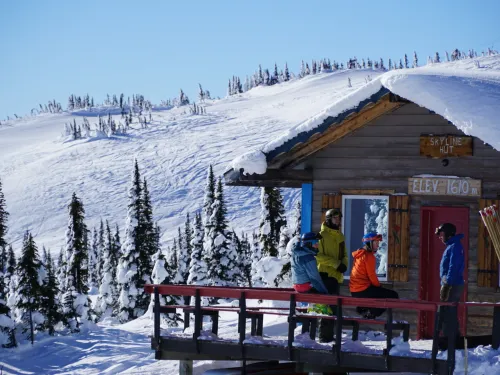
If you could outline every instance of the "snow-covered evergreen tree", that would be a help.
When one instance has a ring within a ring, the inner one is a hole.
[[[129,203],[126,224],[125,239],[121,249],[122,254],[117,271],[117,278],[120,292],[118,310],[118,316],[121,321],[124,322],[134,319],[141,315],[147,310],[151,297],[144,292],[144,284],[150,283],[151,269],[151,259],[142,242],[143,236],[140,229],[144,228],[142,186],[138,164],[136,159],[132,174],[131,183],[128,192]]]
[[[305,64],[303,60],[301,62],[300,76],[301,78],[305,76],[306,74]]]
[[[201,215],[202,214],[196,213],[195,218],[194,226],[191,243],[192,249],[189,272],[187,283],[193,285],[207,285],[209,280],[207,279],[207,275],[208,269],[203,254],[203,225]]]
[[[150,261],[148,266],[147,260],[144,266],[144,274],[150,275],[154,266],[153,257],[158,251],[154,226],[153,215],[153,210],[149,191],[146,178],[143,179],[142,199],[142,224],[139,231],[141,236],[140,242],[142,243],[142,250],[146,253],[145,255]]]
[[[435,53],[434,63],[440,63],[440,57],[438,52]]]
[[[414,55],[412,67],[414,68],[418,67],[418,59],[416,51],[414,51]]]
[[[103,259],[103,255],[105,250],[105,229],[103,221],[101,217],[100,224],[98,235],[97,254],[97,274],[99,278],[102,274],[102,270],[105,259]]]
[[[260,287],[264,285],[264,283],[258,272],[258,264],[262,257],[262,253],[259,239],[259,235],[253,232],[252,241],[252,246],[251,250],[252,252],[251,277],[252,283],[252,287]]]
[[[87,295],[88,291],[88,268],[87,261],[88,257],[87,250],[84,243],[84,234],[87,229],[84,220],[85,211],[82,203],[74,192],[71,201],[68,207],[69,213],[69,217],[68,226],[66,232],[66,240],[65,257],[66,265],[63,285],[61,287],[63,294],[62,298],[64,318],[65,322],[72,332],[80,332],[80,327],[84,322],[89,320],[89,314],[90,300]]]
[[[210,254],[207,259],[208,271],[208,276],[211,285],[221,286],[236,285],[236,260],[237,256],[236,251],[231,245],[231,232],[227,231],[226,207],[224,198],[221,178],[219,178],[217,185],[214,202],[212,206],[213,211],[207,226],[208,232],[205,236],[204,250],[206,254]]]
[[[240,268],[244,282],[244,286],[252,287],[252,254],[251,245],[246,234],[242,233],[240,241],[241,251],[238,255],[239,259]]]
[[[89,290],[91,291],[96,290],[99,286],[99,278],[100,272],[99,274],[100,269],[99,265],[98,248],[98,241],[99,239],[97,230],[94,227],[92,234],[92,240],[89,248],[88,255],[88,270]]]
[[[8,251],[8,258],[6,268],[6,275],[5,273],[6,282],[8,282],[10,278],[10,275],[12,275],[15,273],[16,263],[16,258],[13,250],[12,245],[10,245]]]
[[[7,293],[9,289],[6,283],[6,278],[4,278],[4,272],[0,272],[0,345],[3,347],[12,347],[16,346],[16,343],[14,331],[15,325],[14,321],[11,317],[11,310],[7,303]]]
[[[56,266],[51,256],[50,252],[48,251],[45,264],[46,276],[42,286],[42,292],[40,312],[45,316],[45,322],[44,329],[48,331],[49,335],[54,335],[56,325],[63,320],[62,310],[62,306],[59,299],[59,295],[60,293],[58,281],[56,275]]]
[[[154,284],[173,284],[174,280],[171,273],[172,269],[167,263],[166,259],[160,248],[157,252],[153,257],[154,262],[154,266],[152,272],[151,278]],[[181,321],[180,315],[176,313],[172,313],[168,314],[162,314],[163,323],[170,327],[177,327],[179,322]],[[172,296],[160,296],[161,302],[159,302],[163,305],[173,305],[177,304],[176,299]],[[154,297],[152,297],[150,307],[151,309],[154,302]]]
[[[202,88],[201,84],[199,84],[199,91],[198,95],[200,103],[201,102],[203,102],[205,98],[205,92]]]
[[[286,82],[290,80],[290,75],[287,63],[285,63],[284,77],[284,81]]]
[[[186,219],[184,230],[181,234],[181,231],[179,227],[178,239],[179,237],[179,253],[178,257],[179,263],[179,272],[182,279],[182,283],[187,284],[189,276],[191,257],[193,247],[191,242],[192,242],[193,237],[189,215],[188,212]]]
[[[287,249],[288,242],[290,241],[290,235],[289,230],[286,226],[282,226],[280,232],[280,237],[278,247],[279,257],[282,261],[283,265],[281,271],[275,280],[275,287],[291,287],[291,265],[290,254],[288,254]]]
[[[259,228],[260,239],[262,252],[264,256],[272,256],[276,257],[278,254],[278,245],[281,227],[286,225],[286,221],[282,197],[279,188],[265,187],[261,189],[261,218]]]
[[[0,181],[0,250],[2,255],[2,259],[0,260],[2,267],[0,270],[2,272],[4,272],[5,264],[7,260],[6,251],[7,244],[6,240],[7,226],[7,220],[9,215],[6,209],[6,203],[4,193],[3,194],[1,179]]]
[[[407,54],[405,52],[404,59],[404,66],[405,68],[409,68],[409,63]]]
[[[15,311],[16,323],[20,325],[23,334],[27,334],[27,337],[33,344],[35,332],[43,329],[45,322],[45,318],[41,313],[42,288],[44,276],[42,271],[43,267],[40,261],[38,250],[31,233],[27,232],[24,237],[21,257],[16,267],[17,281],[18,283],[15,294]]]
[[[188,254],[186,244],[186,240],[183,232],[182,232],[180,227],[178,227],[178,240],[177,244],[178,244],[177,250],[178,270],[181,281],[180,282],[184,284],[187,280],[189,274],[189,270],[190,254]]]
[[[99,294],[93,306],[93,308],[98,317],[98,318],[103,317],[110,316],[116,308],[118,300],[118,292],[116,282],[116,275],[119,258],[119,244],[116,239],[111,232],[108,221],[106,221],[106,245],[103,255],[104,263],[101,276],[99,290]]]

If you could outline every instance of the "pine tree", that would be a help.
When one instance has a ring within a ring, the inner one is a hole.
[[[251,287],[252,285],[252,254],[251,245],[248,239],[247,235],[242,233],[240,242],[241,246],[241,253],[238,254],[239,258],[240,268],[244,282],[244,285]]]
[[[7,231],[8,227],[7,226],[7,222],[9,214],[6,210],[6,203],[4,195],[2,188],[2,184],[0,179],[0,250],[2,254],[2,258],[0,261],[3,266],[0,270],[3,272],[3,267],[5,268],[6,257],[3,255],[6,254],[6,249],[7,243],[5,238]]]
[[[393,69],[392,61],[389,57],[388,64],[388,69],[391,70]]]
[[[203,89],[202,88],[201,84],[199,84],[199,91],[198,95],[200,103],[201,102],[203,102],[205,98],[205,93]]]
[[[39,257],[37,247],[30,232],[26,232],[24,237],[21,257],[17,265],[16,270],[18,278],[18,284],[16,292],[16,313],[18,320],[22,322],[22,334],[28,333],[27,337],[33,344],[35,331],[42,330],[44,323],[44,318],[40,312],[41,308],[42,290],[42,281],[39,274],[42,267]]]
[[[237,276],[236,263],[237,254],[235,249],[231,246],[231,232],[227,231],[226,207],[224,198],[221,178],[219,178],[217,185],[213,206],[213,212],[208,226],[209,230],[205,238],[205,245],[209,245],[205,249],[206,253],[209,254],[208,269],[208,275],[211,285],[220,286],[224,286],[235,285]]]
[[[306,71],[304,62],[302,59],[301,63],[300,76],[301,78],[305,76],[306,75]]]
[[[150,296],[144,292],[144,284],[150,283],[151,269],[151,259],[149,254],[143,243],[144,235],[142,231],[144,227],[144,211],[143,190],[137,160],[135,163],[128,194],[129,201],[126,225],[125,240],[122,246],[122,255],[118,266],[117,277],[120,293],[118,310],[117,314],[120,320],[124,322],[134,319],[143,314],[148,308]]]
[[[412,67],[414,68],[418,67],[418,59],[416,51],[414,51],[414,55]]]
[[[440,63],[440,57],[438,52],[436,52],[434,60],[434,63]]]
[[[286,225],[286,221],[283,204],[283,199],[280,190],[277,188],[264,187],[266,188],[261,188],[261,218],[259,227],[260,229],[260,239],[262,251],[265,256],[272,256],[276,257],[278,254],[278,245],[281,227]]]
[[[207,231],[208,231],[207,227],[213,212],[213,205],[215,198],[215,177],[213,171],[212,165],[210,165],[208,170],[205,188],[205,194],[203,206],[203,216],[205,232],[204,233],[204,238],[207,239]]]
[[[116,239],[112,234],[107,219],[106,221],[106,245],[103,254],[104,263],[103,265],[99,289],[99,294],[93,306],[95,312],[99,318],[103,316],[109,316],[116,307],[118,297],[118,293],[116,283],[116,275],[119,257],[119,248]]]
[[[153,214],[153,210],[149,191],[146,178],[144,178],[143,182],[142,197],[142,201],[143,205],[142,210],[142,216],[143,222],[140,228],[141,240],[142,244],[142,248],[146,255],[150,260],[149,267],[146,260],[144,266],[144,272],[149,275],[151,274],[154,264],[153,260],[153,256],[157,253],[158,249],[156,245],[156,236],[154,228]]]
[[[196,213],[193,233],[191,243],[192,248],[189,272],[187,283],[193,285],[208,285],[207,272],[208,272],[207,265],[203,256],[203,227],[201,215],[202,214]]]
[[[191,259],[193,248],[192,242],[193,238],[189,214],[188,212],[186,219],[183,236],[183,252],[182,256],[185,260],[184,261],[185,266],[178,268],[182,269],[181,274],[182,279],[184,284],[188,283],[189,274]]]
[[[105,259],[103,257],[106,245],[105,244],[105,229],[103,221],[101,217],[98,236],[97,251],[97,274],[98,276],[102,275],[102,270]]]
[[[90,301],[87,295],[88,291],[88,268],[87,263],[88,255],[84,243],[84,234],[87,229],[84,220],[85,211],[82,203],[75,193],[73,193],[71,202],[68,207],[69,213],[68,227],[66,231],[66,242],[65,257],[66,263],[64,283],[61,288],[64,293],[62,298],[64,318],[65,322],[73,332],[79,332],[81,324],[85,321],[89,319],[89,311]]]
[[[172,267],[168,264],[164,255],[159,248],[157,252],[153,258],[154,262],[154,266],[152,272],[151,278],[154,284],[173,284],[175,281],[175,277],[172,271]],[[171,313],[167,314],[162,314],[163,322],[169,327],[177,327],[179,322],[182,321],[179,314],[175,313]],[[162,306],[163,305],[173,305],[177,304],[176,298],[172,296],[165,296],[167,297],[160,296]],[[153,301],[152,297],[150,305],[150,311],[152,311]]]
[[[286,82],[290,80],[290,74],[288,68],[287,63],[285,63],[284,80]]]
[[[264,285],[264,283],[258,272],[259,266],[259,262],[262,258],[262,254],[260,246],[259,236],[254,232],[252,238],[251,257],[252,261],[251,266],[251,273],[252,287],[260,287]]]
[[[8,289],[7,278],[4,277],[6,271],[2,271],[0,274],[0,345],[3,347],[12,347],[16,346],[15,334],[14,333],[15,324],[13,319],[11,319],[11,312],[10,308],[7,303],[8,298],[7,295]]]
[[[399,65],[399,69],[403,69],[403,64],[401,59],[400,58]]]
[[[92,237],[92,242],[89,249],[88,254],[88,263],[89,285],[89,289],[91,290],[99,287],[99,280],[100,271],[98,255],[98,239],[99,239],[97,230],[94,227]]]
[[[59,296],[60,292],[58,282],[56,275],[56,267],[49,251],[47,255],[45,266],[47,276],[42,286],[41,312],[46,318],[44,329],[48,330],[49,335],[54,335],[56,325],[63,320],[62,307],[60,304]]]
[[[404,66],[405,68],[409,68],[409,63],[408,58],[406,53],[405,52],[404,59]]]
[[[282,226],[280,232],[280,237],[278,247],[279,257],[282,261],[283,265],[281,271],[274,281],[276,287],[291,287],[291,270],[290,255],[287,251],[287,246],[290,239],[289,229],[285,226]]]

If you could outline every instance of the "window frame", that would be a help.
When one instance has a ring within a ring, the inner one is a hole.
[[[390,211],[390,201],[388,195],[366,195],[362,194],[358,195],[354,194],[347,195],[342,195],[342,211],[341,229],[345,228],[346,213],[345,208],[345,199],[384,199],[387,201],[388,215]],[[377,275],[379,281],[389,281],[388,275],[389,268],[388,270],[389,259],[388,255],[389,251],[389,243],[388,238],[389,234],[388,232],[387,237],[386,242],[387,240],[386,272],[386,276],[382,277]],[[346,245],[346,250],[349,251],[349,260],[353,259],[352,258],[352,249],[347,250],[347,243]],[[344,275],[344,279],[349,280],[350,278],[350,274],[348,275]],[[341,232],[345,235],[343,229]],[[389,232],[389,226],[387,231]]]

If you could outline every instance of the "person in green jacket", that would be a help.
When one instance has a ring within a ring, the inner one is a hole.
[[[345,247],[345,239],[340,229],[342,215],[340,210],[336,209],[331,209],[326,212],[325,222],[322,224],[320,233],[322,237],[319,243],[319,251],[316,257],[321,278],[329,293],[337,295],[339,294],[340,285],[343,281],[344,277],[343,273],[347,271],[348,257]],[[320,342],[329,342],[333,340],[333,320],[321,319],[319,331],[319,338]]]

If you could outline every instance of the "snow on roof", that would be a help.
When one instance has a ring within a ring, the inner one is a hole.
[[[242,155],[232,161],[229,167],[236,171],[243,168],[245,174],[263,174],[267,168],[267,162],[279,153],[289,151],[296,143],[301,142],[300,134],[311,133],[330,117],[334,119],[346,112],[359,107],[362,102],[372,97],[380,96],[389,90],[393,93],[442,116],[466,134],[477,137],[500,151],[500,55],[496,55],[445,63],[432,64],[413,69],[392,70],[380,75],[357,90],[346,95],[339,94],[338,100],[316,115],[287,130],[278,137],[265,144],[260,148]]]

